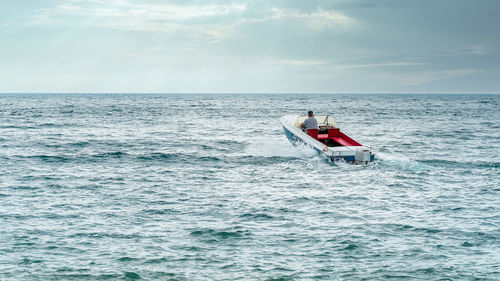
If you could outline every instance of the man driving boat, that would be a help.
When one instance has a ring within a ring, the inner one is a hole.
[[[302,123],[300,125],[301,128],[305,128],[307,134],[314,138],[317,138],[319,129],[317,120],[313,116],[313,111],[308,111],[308,118]]]

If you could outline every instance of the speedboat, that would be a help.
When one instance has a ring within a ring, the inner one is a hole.
[[[334,118],[329,115],[314,115],[318,123],[319,130],[305,130],[300,126],[308,116],[300,116],[288,115],[281,118],[283,129],[287,137],[293,145],[305,144],[313,148],[318,154],[327,158],[333,161],[343,161],[355,164],[367,164],[373,161],[375,157],[370,148],[359,143],[340,130]]]

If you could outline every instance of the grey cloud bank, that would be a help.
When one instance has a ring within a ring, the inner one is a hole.
[[[187,1],[134,1],[130,0],[54,1],[42,0],[4,3],[0,4],[0,42],[2,46],[0,70],[0,92],[264,92],[326,92],[500,92],[500,37],[496,34],[500,21],[495,13],[500,10],[500,2],[496,1]]]

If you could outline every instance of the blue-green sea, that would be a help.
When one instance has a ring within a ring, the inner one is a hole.
[[[203,95],[45,94],[2,94],[0,98],[0,280],[500,280],[500,95],[437,95],[355,94],[316,95],[296,94],[254,95],[210,94]],[[334,115],[342,131],[376,152],[376,161],[368,165],[333,163],[318,157],[306,147],[293,147],[286,138],[280,124],[280,117],[289,114],[304,114],[307,110]]]

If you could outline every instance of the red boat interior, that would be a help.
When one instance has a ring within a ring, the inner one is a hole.
[[[351,138],[342,132],[341,132],[339,128],[329,127],[324,127],[320,126],[320,130],[314,129],[307,130],[307,134],[328,146],[361,146],[361,144]]]
[[[315,129],[307,130],[306,133],[315,139],[331,147],[336,146],[362,146],[362,145],[345,134],[341,132],[335,120],[332,116],[328,115],[318,115],[314,117],[317,119],[319,130]],[[305,119],[309,116],[298,116],[295,122],[294,126],[301,128]],[[306,130],[302,128],[303,132]]]

